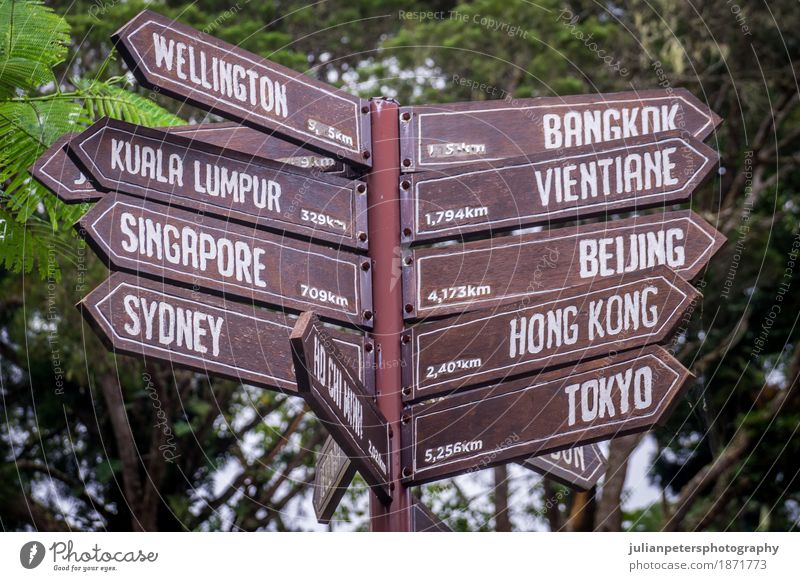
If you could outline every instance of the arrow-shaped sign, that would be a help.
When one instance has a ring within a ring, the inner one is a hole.
[[[391,501],[389,462],[391,427],[374,402],[374,396],[370,395],[348,364],[346,359],[311,310],[301,315],[295,326],[290,339],[299,392],[331,435],[345,452],[361,475],[383,501]]]
[[[524,157],[401,176],[400,189],[404,241],[413,242],[457,237],[474,233],[491,234],[498,231],[625,211],[631,211],[687,200],[717,164],[719,157],[715,151],[686,134],[671,132],[666,134],[648,135],[582,147],[542,152]]]
[[[297,168],[281,162],[265,160],[184,136],[104,118],[69,142],[69,150],[101,189],[116,191],[154,200],[243,223],[328,241],[358,249],[365,249],[367,245],[366,204],[366,184]]]
[[[283,314],[189,290],[123,273],[114,273],[78,304],[83,314],[110,349],[120,353],[164,361],[190,369],[289,393],[296,393],[297,389],[288,339],[297,319]],[[364,383],[371,385],[374,380],[374,354],[371,343],[357,334],[329,330],[334,342]]]
[[[488,307],[604,279],[618,280],[622,274],[639,272],[660,265],[667,266],[684,279],[691,280],[701,271],[726,239],[698,215],[688,210],[654,214],[515,236],[509,236],[442,247],[416,250],[404,259],[403,288],[406,319],[455,313]]]
[[[417,171],[489,160],[496,160],[541,152],[594,144],[674,130],[686,131],[700,140],[705,139],[721,122],[720,118],[684,88],[644,91],[458,103],[436,104],[401,108],[401,147],[402,167],[404,171]]]
[[[96,201],[102,197],[103,193],[97,191],[92,183],[88,180],[81,170],[67,154],[67,147],[71,139],[77,136],[77,133],[66,133],[54,142],[37,160],[30,170],[32,176],[65,203],[79,203]]]
[[[327,84],[275,63],[158,14],[144,10],[113,35],[116,46],[140,83],[149,88],[156,88],[168,95],[254,128],[272,131],[295,142],[365,167],[371,167],[369,109],[367,102]]]
[[[413,532],[452,532],[452,529],[445,523],[426,505],[419,498],[414,498],[412,506],[411,515]]]
[[[314,476],[313,496],[312,500],[317,521],[323,524],[329,523],[356,472],[355,467],[344,452],[332,437],[328,436],[317,458]]]
[[[606,472],[607,462],[598,444],[593,443],[587,445],[568,448],[559,451],[537,456],[533,456],[519,462],[523,466],[539,473],[565,485],[581,490],[590,490]]]
[[[407,365],[403,365],[404,400],[411,401],[433,397],[472,385],[505,379],[509,377],[667,340],[693,302],[701,295],[692,285],[662,266],[645,272],[636,272],[538,296],[535,301],[527,301],[490,310],[481,310],[453,319],[445,319],[416,325],[404,335],[403,354]]]
[[[689,374],[668,352],[659,347],[648,347],[529,378],[501,384],[412,406],[403,416],[403,479],[411,486],[537,455],[647,430],[666,418]]]
[[[372,323],[371,284],[368,261],[357,255],[314,245],[140,199],[109,193],[92,208],[78,223],[79,232],[87,236],[92,247],[113,269],[143,274],[249,302],[253,301],[295,311],[314,308],[332,320],[370,327]]]

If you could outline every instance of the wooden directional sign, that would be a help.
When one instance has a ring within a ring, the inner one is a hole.
[[[355,467],[333,438],[329,436],[321,449],[316,463],[312,503],[318,522],[325,524],[329,523],[356,472]]]
[[[186,137],[105,118],[71,141],[68,147],[86,171],[101,189],[112,190],[154,200],[243,223],[328,241],[359,249],[367,249],[366,187],[364,183],[295,168],[284,163],[260,159]]]
[[[401,205],[404,240],[409,242],[458,237],[474,233],[490,233],[510,229],[606,214],[612,212],[635,210],[687,200],[717,164],[719,157],[715,151],[686,134],[671,132],[665,134],[647,135],[593,145],[543,152],[523,157],[401,176]]]
[[[473,385],[533,371],[667,340],[687,309],[700,294],[694,287],[663,266],[646,271],[627,274],[538,296],[536,300],[507,305],[497,309],[477,311],[458,318],[421,323],[406,332],[403,347],[404,361],[411,363],[402,367],[405,401],[428,398]]]
[[[408,485],[416,485],[507,462],[646,430],[666,418],[689,374],[668,352],[659,347],[649,347],[586,363],[582,363],[545,374],[497,385],[412,406],[404,416],[403,435],[403,477]]]
[[[199,292],[120,273],[114,273],[79,303],[81,311],[110,349],[120,353],[164,361],[190,369],[289,393],[297,392],[293,365],[288,340],[296,320],[284,314],[226,300]],[[372,386],[374,379],[374,352],[363,336],[329,329],[334,342],[364,383]]]
[[[686,131],[701,140],[708,136],[722,121],[718,116],[686,90],[675,89],[539,98],[440,104],[401,108],[401,147],[402,167],[404,171],[417,171],[520,156],[550,150],[558,150],[674,130]]]
[[[222,294],[245,301],[253,301],[295,311],[313,308],[332,320],[370,327],[372,319],[371,280],[367,262],[357,255],[302,242],[194,213],[131,197],[109,193],[78,222],[79,231],[87,236],[92,247],[113,269],[143,274],[182,285]]]
[[[413,499],[411,515],[412,521],[412,532],[452,532],[452,530],[440,519],[419,499]]]
[[[143,11],[113,35],[116,46],[140,83],[149,88],[156,88],[168,95],[257,129],[269,130],[304,146],[365,167],[371,167],[369,110],[367,102],[327,84],[272,62],[153,12]]]
[[[307,311],[301,315],[291,335],[290,339],[299,392],[331,435],[345,452],[365,480],[383,501],[391,500],[389,481],[390,426],[365,388],[353,372],[340,351],[312,311]]]
[[[666,265],[686,280],[694,279],[725,241],[724,237],[699,216],[691,211],[676,211],[558,229],[517,236],[509,236],[437,248],[416,250],[405,260],[403,288],[406,319],[442,315],[487,307],[603,279],[618,280],[622,274],[639,272],[652,266]]]
[[[86,177],[67,154],[67,146],[70,140],[77,136],[77,133],[68,133],[63,135],[43,154],[39,157],[31,169],[31,175],[52,192],[60,199],[66,203],[75,203],[92,202],[101,198],[103,194],[97,191],[94,186]]]
[[[581,490],[590,490],[606,472],[607,462],[598,444],[593,443],[583,446],[579,446],[528,458],[519,462],[523,466],[539,473],[565,485]]]

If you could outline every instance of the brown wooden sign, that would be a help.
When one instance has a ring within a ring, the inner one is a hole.
[[[368,262],[357,255],[302,242],[194,213],[131,197],[109,193],[77,223],[79,231],[87,236],[92,247],[112,268],[167,280],[177,284],[295,311],[314,308],[331,320],[369,327],[372,323],[371,282]]]
[[[370,395],[351,369],[346,360],[312,311],[307,311],[301,315],[295,326],[290,339],[299,392],[331,435],[345,452],[365,480],[383,501],[391,501],[389,464],[390,442],[390,426],[374,402],[374,396]]]
[[[594,443],[583,446],[579,446],[528,458],[519,462],[523,466],[563,484],[581,490],[590,490],[606,472],[607,462],[598,444]]]
[[[63,135],[44,153],[37,160],[31,169],[31,175],[52,192],[65,203],[75,203],[92,202],[101,198],[103,194],[97,191],[94,186],[67,154],[67,147],[70,140],[76,137],[78,133],[68,133]]]
[[[668,352],[659,347],[648,347],[543,374],[413,406],[405,412],[402,437],[403,479],[410,485],[416,485],[536,455],[647,430],[666,418],[689,374]]]
[[[294,371],[288,340],[297,318],[236,302],[124,273],[114,273],[78,303],[81,311],[110,350],[128,355],[160,360],[197,371],[288,393],[297,393]],[[374,383],[374,353],[371,342],[358,334],[329,330],[334,342],[363,382],[371,387]]]
[[[269,130],[313,150],[320,151],[365,167],[371,167],[369,110],[367,102],[327,84],[253,54],[151,11],[143,11],[113,35],[116,46],[140,83],[149,88],[158,88],[161,92],[227,118],[255,128]]]
[[[403,171],[414,171],[460,165],[480,161],[504,159],[551,150],[559,150],[674,130],[686,131],[702,141],[722,122],[720,118],[684,88],[630,92],[440,104],[401,108],[401,154]]]
[[[694,287],[663,266],[648,271],[631,273],[538,296],[535,300],[503,306],[497,309],[477,311],[457,318],[421,323],[406,332],[403,347],[404,361],[411,363],[402,367],[405,401],[425,399],[470,386],[586,359],[667,340],[685,312],[700,295]]]
[[[419,499],[414,498],[411,512],[412,524],[411,528],[413,532],[452,532],[452,529],[437,516]]]
[[[719,160],[716,152],[687,134],[671,132],[654,135],[647,135],[563,150],[553,150],[516,158],[402,176],[400,186],[404,241],[413,242],[457,237],[477,233],[487,233],[625,211],[631,211],[687,200],[693,192],[709,175]]]
[[[698,215],[688,210],[654,214],[515,236],[509,236],[442,247],[416,250],[405,259],[403,293],[407,319],[441,315],[488,307],[590,282],[607,279],[618,280],[622,274],[639,272],[660,265],[667,266],[684,279],[691,280],[698,275],[726,239]]]
[[[329,523],[356,472],[355,467],[333,438],[329,436],[323,446],[318,456],[315,469],[313,496],[312,500],[317,521],[323,524]]]
[[[100,189],[116,191],[162,202],[233,221],[332,242],[356,249],[367,249],[366,184],[306,170],[222,148],[187,137],[104,118],[70,141],[69,148]]]

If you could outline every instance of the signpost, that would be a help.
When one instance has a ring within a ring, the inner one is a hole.
[[[142,85],[248,126],[267,131],[274,131],[279,135],[313,150],[329,154],[363,167],[371,167],[371,137],[367,102],[327,84],[253,54],[161,15],[144,10],[113,35],[115,44],[136,77]]]
[[[67,147],[70,140],[76,137],[78,133],[66,133],[59,138],[46,152],[39,157],[31,169],[31,175],[64,202],[69,204],[74,203],[92,202],[101,198],[103,194],[97,191],[92,184],[67,154]]]
[[[79,230],[86,234],[92,247],[112,268],[146,275],[236,298],[298,311],[314,308],[327,318],[344,323],[370,327],[372,315],[369,263],[357,255],[317,246],[143,200],[109,193],[79,221]]]
[[[402,176],[400,186],[404,241],[415,242],[450,238],[473,234],[488,234],[510,229],[607,214],[617,211],[631,211],[687,200],[695,189],[707,178],[720,159],[716,152],[692,137],[675,132],[665,134],[647,135],[580,147],[547,151],[517,158]]]
[[[684,88],[671,89],[557,97],[437,104],[401,108],[401,156],[403,171],[418,171],[521,156],[551,150],[559,150],[674,130],[686,131],[702,141],[720,124],[721,119]]]
[[[506,306],[498,309],[478,311],[457,318],[419,324],[404,335],[403,393],[405,402],[429,398],[474,385],[586,359],[667,340],[689,307],[701,294],[689,284],[662,267],[639,274],[635,273],[538,296],[536,300]]]
[[[580,490],[588,490],[595,486],[601,477],[605,474],[607,467],[607,461],[596,442],[588,445],[569,448],[538,456],[534,456],[518,462],[523,466],[565,485]]]
[[[366,202],[366,184],[297,168],[276,161],[264,160],[178,135],[104,118],[70,141],[69,148],[86,171],[102,188],[162,202],[241,223],[332,242],[356,249],[367,249]]]
[[[405,415],[402,435],[403,477],[408,485],[415,485],[571,447],[647,430],[667,416],[689,374],[666,350],[656,346],[571,366],[552,372],[488,387],[412,406]]]
[[[376,494],[385,502],[391,499],[389,462],[391,430],[389,424],[374,402],[374,396],[370,395],[348,365],[347,361],[312,311],[307,311],[300,316],[290,338],[299,394],[303,397],[337,443],[346,453],[358,471]]]
[[[690,211],[676,211],[571,227],[437,248],[415,250],[404,260],[403,287],[406,319],[449,314],[493,306],[594,281],[615,280],[626,273],[641,273],[648,268],[665,265],[687,281],[695,278],[726,239],[698,215]]]
[[[110,348],[118,353],[161,360],[190,369],[288,393],[296,393],[297,389],[291,353],[288,342],[295,320],[287,315],[232,301],[228,301],[204,293],[147,280],[131,274],[115,273],[83,299],[79,305],[84,316]],[[342,355],[358,373],[360,381],[371,386],[373,381],[374,355],[371,343],[361,335],[339,331],[328,330]]]
[[[413,532],[452,532],[452,530],[440,519],[419,499],[414,499],[412,507],[412,528]]]
[[[355,467],[346,454],[339,446],[333,438],[329,436],[325,442],[320,452],[316,463],[314,481],[313,496],[312,500],[317,520],[324,525],[329,523],[356,472]]]

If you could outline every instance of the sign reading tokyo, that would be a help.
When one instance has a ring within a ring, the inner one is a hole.
[[[406,318],[411,319],[431,315],[443,315],[486,307],[608,278],[617,281],[622,274],[635,273],[657,266],[667,266],[684,279],[693,280],[726,239],[698,215],[690,211],[677,211],[630,218],[607,223],[603,222],[515,236],[510,236],[443,247],[415,250],[405,262],[403,288]]]
[[[338,444],[347,454],[359,472],[375,493],[385,501],[391,500],[389,480],[390,425],[373,401],[374,396],[370,395],[354,373],[344,357],[312,311],[307,311],[300,316],[290,338],[299,392]]]
[[[255,55],[146,9],[113,35],[115,43],[140,83],[149,88],[156,88],[171,96],[236,121],[256,128],[273,130],[287,138],[315,150],[329,153],[360,166],[370,167],[371,137],[367,102],[329,85]]]
[[[504,383],[412,406],[403,414],[403,477],[409,485],[415,485],[529,457],[650,429],[667,415],[689,374],[668,352],[659,347],[649,347],[523,379]]]
[[[109,193],[78,221],[79,232],[86,234],[95,251],[115,269],[144,274],[180,284],[295,311],[315,308],[326,317],[341,322],[372,327],[371,279],[361,256],[314,245],[155,203],[117,194]]]
[[[685,201],[712,171],[719,158],[717,153],[694,138],[675,132],[665,134],[649,135],[565,150],[549,151],[512,159],[401,176],[401,195],[402,227],[408,242],[455,237],[465,234],[512,229],[621,211],[638,210],[671,202]]]
[[[297,389],[288,339],[295,321],[286,315],[166,284],[143,280],[138,276],[114,272],[109,278],[86,296],[80,304],[82,313],[115,352],[156,359],[198,371],[284,392],[295,393]],[[333,340],[364,383],[371,385],[373,352],[367,352],[364,338],[356,334],[330,330]]]
[[[598,444],[592,444],[563,449],[559,451],[528,458],[519,462],[523,466],[539,473],[565,485],[582,490],[590,490],[606,472],[607,462]]]
[[[69,143],[70,150],[100,187],[158,201],[227,219],[332,242],[364,250],[367,245],[366,204],[366,187],[364,183],[308,171],[281,163],[226,149],[174,133],[146,128],[107,118],[99,121]]]
[[[446,319],[418,324],[405,334],[410,340],[403,345],[404,360],[411,364],[403,366],[403,384],[410,400],[428,398],[473,385],[533,371],[667,340],[685,312],[700,295],[693,286],[662,266],[646,272],[636,273],[540,295],[535,300],[463,315],[455,321]]]
[[[317,520],[324,525],[329,523],[356,472],[355,467],[345,453],[330,435],[325,442],[319,454],[315,467],[313,495],[312,500]]]
[[[544,151],[589,145],[674,130],[685,131],[702,141],[722,122],[720,118],[685,89],[668,89],[604,94],[472,102],[429,105],[401,108],[401,154],[403,170],[414,171],[515,157]]]

